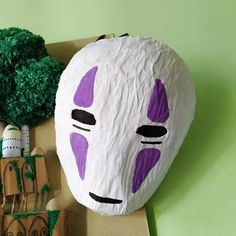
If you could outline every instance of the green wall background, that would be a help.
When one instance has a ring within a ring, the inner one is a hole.
[[[236,37],[236,2],[232,0],[148,0],[144,1],[132,0],[38,0],[0,0],[0,28],[15,26],[26,28],[43,36],[47,43],[52,42],[88,37],[112,32],[118,35],[127,32],[133,35],[152,36],[165,42],[179,53],[189,67],[196,87],[197,99],[196,118],[186,139],[175,161],[157,192],[147,205],[148,219],[152,236],[236,236],[236,154],[236,141],[235,137],[236,129]]]

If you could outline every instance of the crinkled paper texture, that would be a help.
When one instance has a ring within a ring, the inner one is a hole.
[[[57,93],[55,116],[57,151],[71,191],[76,200],[94,211],[107,215],[116,215],[127,214],[143,206],[154,193],[163,179],[175,157],[186,135],[194,116],[195,104],[195,95],[193,85],[186,67],[184,63],[174,51],[164,44],[152,39],[137,37],[123,37],[112,39],[106,39],[90,44],[78,52],[72,59],[62,75]],[[160,119],[148,111],[148,107],[153,107],[150,103],[154,86],[157,80],[164,86],[160,91],[165,90],[169,109],[163,113]],[[141,143],[147,141],[156,141],[156,138],[144,137],[136,133],[138,128],[144,125],[163,126],[167,129],[167,133],[158,139],[162,144],[153,144]],[[93,115],[96,121],[96,125],[82,123],[71,118],[73,109],[85,110]],[[146,165],[144,157],[138,155],[144,149],[148,149],[150,154],[156,155],[154,161],[151,160],[144,173],[135,173],[142,170],[142,165]],[[120,204],[101,203],[94,200],[89,193],[102,197],[123,200]],[[95,77],[85,85],[79,85],[89,71]],[[81,148],[77,154],[83,157],[76,159],[71,142]],[[78,90],[84,91],[88,88],[88,93],[78,92],[86,98],[73,98]],[[137,158],[141,165],[135,171]],[[136,176],[140,176],[136,183],[133,183]],[[75,127],[80,125],[84,130]]]

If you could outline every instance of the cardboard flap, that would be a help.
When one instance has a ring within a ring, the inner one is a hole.
[[[78,51],[89,43],[97,41],[100,37],[98,36],[99,37],[95,37],[84,39],[75,40],[69,41],[61,42],[50,44],[47,45],[47,49],[49,54],[54,57],[60,62],[67,64],[68,64],[73,55]],[[107,34],[109,35],[105,35],[104,38],[111,38],[115,36],[112,34]]]

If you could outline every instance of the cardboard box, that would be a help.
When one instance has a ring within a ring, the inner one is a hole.
[[[46,212],[41,212],[21,213],[9,215],[4,215],[2,218],[2,235],[33,236],[70,236],[69,228],[67,224],[69,223],[68,219],[69,215],[67,211],[44,211]]]
[[[35,193],[44,192],[46,185],[49,189],[47,170],[45,163],[45,156],[35,158],[35,156],[30,156],[25,158],[24,157],[4,158],[0,159],[0,166],[1,180],[3,188],[3,193],[5,196],[18,195],[24,193],[28,194]]]

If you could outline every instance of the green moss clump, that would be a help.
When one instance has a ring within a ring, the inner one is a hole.
[[[14,160],[10,163],[12,163],[13,170],[15,171],[16,177],[17,185],[19,192],[22,192],[22,188],[21,177],[20,172],[17,161],[15,160]]]
[[[35,58],[39,59],[47,55],[47,51],[46,51],[44,39],[40,36],[32,34],[30,31],[13,27],[12,28],[2,29],[0,31],[0,52],[1,56],[0,59],[0,85],[1,83],[0,95],[7,95],[14,89],[15,85],[14,77],[16,73],[16,69],[20,69],[22,65],[24,65],[28,59]]]
[[[26,179],[30,179],[32,182],[34,180],[34,176],[32,172],[30,171],[28,171],[24,173],[24,175]]]
[[[48,184],[44,184],[41,189],[41,192],[49,192],[50,190],[50,186],[49,188]]]
[[[26,164],[30,166],[31,167],[31,171],[28,171],[25,173],[25,177],[29,179],[30,178],[33,182],[36,178],[36,167],[35,160],[34,156],[24,156],[24,157]]]
[[[40,36],[32,34],[30,31],[17,28],[0,29],[0,94],[1,98],[0,103],[0,117],[9,123],[12,123],[18,126],[25,125],[34,126],[44,119],[54,115],[55,97],[60,76],[65,66],[57,62],[55,59],[48,55],[45,45],[44,39]]]

